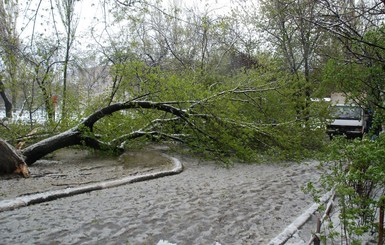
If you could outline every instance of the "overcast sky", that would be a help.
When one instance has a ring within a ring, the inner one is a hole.
[[[45,0],[42,1],[38,0],[32,0],[30,1],[22,1],[18,3],[22,6],[19,12],[19,19],[17,23],[18,32],[21,36],[23,38],[30,36],[33,32],[46,34],[53,31],[53,18],[57,23],[56,28],[62,28],[60,17],[57,11],[52,11],[50,1],[54,4],[54,8],[56,9],[56,0],[49,1]],[[76,12],[79,17],[79,26],[77,32],[80,34],[89,31],[90,27],[96,24],[96,19],[102,19],[103,11],[99,1],[82,0],[82,1],[77,2]],[[210,13],[214,14],[219,13],[225,13],[229,11],[231,6],[231,0],[164,0],[165,5],[174,3],[182,7],[192,7],[196,10],[204,11],[206,9],[210,10]],[[35,17],[36,9],[40,9],[38,13]],[[31,4],[25,4],[28,2]]]

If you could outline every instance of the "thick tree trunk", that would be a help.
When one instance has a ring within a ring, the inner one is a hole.
[[[22,150],[22,154],[24,157],[25,162],[29,165],[33,165],[32,164],[46,155],[59,149],[74,145],[79,145],[81,142],[81,136],[80,132],[76,129],[71,129],[60,134],[50,137],[32,145]]]
[[[5,141],[1,139],[0,140],[0,174],[10,174],[14,173],[16,174],[20,174],[25,177],[29,177],[30,175],[27,164],[26,164],[22,158],[17,152],[15,148],[14,148]]]

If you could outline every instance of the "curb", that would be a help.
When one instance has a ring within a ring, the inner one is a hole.
[[[323,203],[325,203],[332,197],[333,191],[329,191],[322,196],[319,203],[315,203],[308,208],[303,214],[298,217],[288,226],[284,229],[284,231],[274,238],[267,244],[269,245],[281,245],[286,243],[310,218],[312,214],[316,212]]]

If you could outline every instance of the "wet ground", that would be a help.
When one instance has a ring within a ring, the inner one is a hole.
[[[190,156],[176,155],[184,165],[184,171],[180,174],[72,196],[0,213],[0,244],[156,244],[163,239],[179,245],[188,244],[267,244],[312,204],[312,198],[302,192],[302,187],[317,176],[314,163],[299,164],[295,163],[260,165],[236,164],[233,168],[227,169],[211,162],[203,161]],[[170,162],[160,154],[167,150],[162,147],[145,151],[132,152],[119,158],[103,158],[92,153],[79,152],[74,154],[63,151],[48,159],[31,168],[32,179],[2,179],[2,199],[25,193],[35,192],[46,188],[50,190],[92,182],[98,180],[106,180],[129,174],[134,174],[168,168]],[[303,236],[307,239],[312,235],[307,232]],[[19,191],[10,192],[6,187]]]
[[[85,185],[95,183],[102,181],[117,179],[122,177],[155,172],[166,169],[172,168],[171,160],[162,155],[168,148],[165,146],[153,146],[138,150],[132,150],[119,156],[109,156],[98,152],[79,149],[62,149],[38,161],[29,167],[31,174],[31,178],[21,178],[18,176],[0,176],[0,181],[2,184],[0,188],[0,200],[7,199],[19,196],[41,192]]]

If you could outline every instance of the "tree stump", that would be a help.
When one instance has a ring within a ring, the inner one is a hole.
[[[9,144],[5,141],[1,139],[0,140],[0,174],[19,174],[23,176],[24,177],[29,177],[30,173],[27,165],[23,159],[16,150],[16,149]]]

